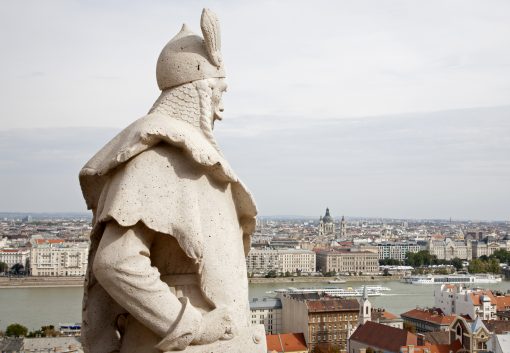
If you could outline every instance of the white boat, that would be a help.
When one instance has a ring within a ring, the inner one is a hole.
[[[468,284],[491,283],[498,283],[502,281],[502,277],[489,274],[485,274],[483,275],[422,275],[408,276],[403,278],[403,283],[416,284],[443,284],[447,283],[458,284]]]
[[[355,289],[349,287],[345,289],[332,287],[326,288],[295,288],[291,287],[287,289],[279,289],[275,290],[275,293],[294,293],[298,294],[305,293],[313,293],[326,294],[330,296],[339,297],[361,297],[363,294],[363,287]],[[367,286],[367,295],[370,297],[376,296],[380,296],[382,294],[378,291],[373,289],[369,289]]]
[[[330,280],[329,279],[328,284],[339,284],[346,283],[346,280],[340,278],[335,278],[334,280]]]
[[[367,291],[376,291],[380,292],[385,291],[391,291],[391,288],[378,285],[366,285]],[[357,290],[359,290],[363,291],[363,287],[358,287]]]

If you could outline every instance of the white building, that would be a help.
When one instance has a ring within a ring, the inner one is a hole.
[[[251,249],[246,259],[247,269],[248,273],[253,273],[264,274],[272,270],[281,273],[289,272],[294,273],[298,272],[305,273],[311,273],[316,271],[316,256],[314,252],[309,250],[295,249]]]
[[[471,260],[473,257],[473,253],[471,243],[470,241],[466,242],[463,241],[453,240],[451,238],[447,238],[443,240],[429,240],[427,247],[427,249],[431,255],[435,255],[438,259],[443,260],[451,260],[455,258],[466,260]]]
[[[4,249],[0,249],[0,262],[6,263],[9,269],[13,267],[16,264],[20,264],[24,266],[26,265],[26,261],[30,258],[30,249],[14,249],[6,248]]]
[[[254,298],[250,301],[251,321],[252,324],[263,324],[265,328],[266,334],[277,334],[282,333],[282,304],[279,298]]]
[[[84,242],[76,243],[65,242],[63,239],[36,239],[32,241],[31,261],[31,276],[84,276],[87,268],[89,244]]]
[[[424,249],[415,242],[384,242],[377,245],[378,249],[378,253],[379,259],[393,259],[401,261],[405,261],[407,253],[416,253]]]
[[[444,284],[436,287],[434,291],[435,307],[441,309],[445,315],[468,315],[474,320],[477,316],[483,320],[496,320],[497,302],[496,298],[490,290],[474,289],[469,289],[462,287],[462,285]]]
[[[317,254],[317,265],[319,270],[325,272],[348,273],[355,273],[374,274],[379,272],[379,268],[378,255],[372,252],[364,251],[334,250],[329,251],[322,251]]]
[[[505,353],[510,352],[510,333],[505,333],[507,334],[494,334],[487,343],[487,350],[491,352],[498,353]]]

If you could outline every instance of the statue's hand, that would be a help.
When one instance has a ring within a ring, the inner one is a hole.
[[[192,343],[197,345],[210,343],[219,340],[230,340],[236,335],[236,329],[233,322],[231,312],[228,308],[217,308],[203,316],[201,324],[199,329],[192,342]]]

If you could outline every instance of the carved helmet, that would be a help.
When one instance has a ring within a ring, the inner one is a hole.
[[[225,78],[225,72],[221,52],[221,43],[219,23],[217,16],[208,9],[204,9],[201,18],[201,27],[204,38],[193,33],[185,23],[180,32],[165,45],[158,59],[156,71],[157,82],[160,89],[163,90],[183,84],[202,79],[213,78]]]

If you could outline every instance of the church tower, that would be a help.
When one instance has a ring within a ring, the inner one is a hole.
[[[326,235],[334,235],[335,231],[335,226],[334,221],[330,214],[329,208],[326,208],[326,212],[323,218],[322,215],[319,221],[319,236]]]
[[[346,222],[344,217],[343,215],[341,220],[340,227],[340,235],[341,237],[345,237],[346,235]]]
[[[371,304],[368,298],[367,289],[366,284],[363,289],[363,295],[361,299],[360,300],[360,311],[358,317],[359,321],[359,325],[362,325],[368,321],[371,321]]]

